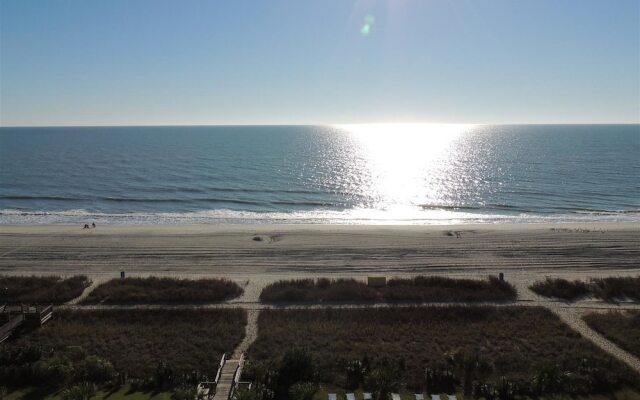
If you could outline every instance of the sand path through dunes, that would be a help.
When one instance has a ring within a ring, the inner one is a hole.
[[[570,308],[547,307],[553,312],[562,320],[573,329],[592,342],[603,350],[619,360],[625,363],[635,371],[640,374],[640,359],[624,350],[588,326],[582,317],[585,314],[584,309]]]
[[[13,273],[113,275],[122,270],[140,274],[193,275],[223,275],[235,278],[247,277],[317,275],[416,274],[429,272],[464,273],[526,272],[545,273],[569,272],[638,271],[640,255],[640,228],[632,224],[512,225],[445,226],[349,226],[319,225],[309,226],[283,225],[157,226],[104,226],[84,231],[76,226],[0,226],[0,271]]]

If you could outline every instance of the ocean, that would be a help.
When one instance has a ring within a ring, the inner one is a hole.
[[[640,125],[470,125],[382,124],[331,126],[217,126],[0,128],[0,224],[90,223],[165,224],[216,223],[403,224],[431,224],[536,222],[640,221]]]

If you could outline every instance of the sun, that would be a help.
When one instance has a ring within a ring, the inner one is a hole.
[[[410,210],[415,210],[417,205],[438,201],[446,190],[441,184],[430,179],[443,169],[448,168],[449,164],[454,161],[452,156],[456,141],[462,136],[473,129],[474,125],[446,124],[396,123],[384,124],[365,124],[337,125],[337,129],[347,132],[351,137],[356,157],[363,160],[370,178],[372,195],[378,201],[375,206],[400,213]]]

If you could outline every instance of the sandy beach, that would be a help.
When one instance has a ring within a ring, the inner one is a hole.
[[[628,223],[609,224],[599,223],[580,224],[517,224],[438,226],[362,226],[314,225],[105,225],[89,230],[76,225],[0,225],[0,271],[4,273],[29,274],[85,274],[99,279],[113,276],[123,270],[132,275],[201,275],[224,276],[234,279],[268,279],[302,276],[364,276],[372,274],[399,275],[431,273],[482,275],[504,272],[510,274],[542,276],[556,274],[586,276],[637,273],[640,269],[640,226]]]

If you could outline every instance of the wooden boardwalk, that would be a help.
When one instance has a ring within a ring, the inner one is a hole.
[[[0,327],[0,343],[4,342],[4,341],[10,337],[14,330],[18,328],[23,323],[25,319],[23,314],[19,314],[14,316],[5,324]]]
[[[230,395],[231,390],[234,385],[234,379],[236,375],[236,372],[240,364],[239,358],[234,360],[227,360],[223,366],[219,381],[217,385],[215,394],[213,398],[215,400],[228,400]]]

